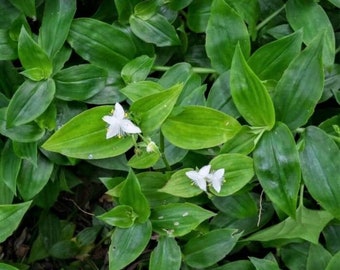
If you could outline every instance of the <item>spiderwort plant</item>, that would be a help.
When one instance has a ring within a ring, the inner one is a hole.
[[[44,263],[53,264],[54,269],[106,269],[115,270],[131,268],[158,270],[201,269],[335,269],[340,263],[340,220],[339,83],[339,1],[273,0],[235,0],[141,0],[89,1],[61,0],[17,1],[0,1],[0,134],[0,256],[8,264],[0,263],[0,269],[44,268]],[[31,249],[19,259],[19,251],[27,250],[27,245]],[[79,3],[89,9],[84,15]],[[261,247],[254,252],[253,241]]]

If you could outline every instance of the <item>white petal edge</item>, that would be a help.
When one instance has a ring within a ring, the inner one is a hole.
[[[206,191],[207,191],[207,184],[205,180],[198,172],[194,171],[190,171],[185,173],[187,177],[191,179],[201,190]]]
[[[124,118],[125,114],[125,112],[122,106],[117,102],[115,105],[113,116],[118,119],[121,120]]]
[[[138,127],[129,120],[127,119],[123,119],[120,124],[121,129],[126,133],[130,134],[141,133],[141,131],[139,127]]]

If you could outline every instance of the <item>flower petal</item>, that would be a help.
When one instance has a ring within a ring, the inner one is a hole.
[[[117,123],[117,119],[113,116],[105,115],[107,116],[103,116],[102,119],[104,121],[108,124],[111,125],[116,125]]]
[[[207,191],[207,184],[204,178],[198,172],[194,171],[188,171],[190,172],[186,172],[187,177],[191,179],[201,190],[206,191]]]
[[[108,139],[114,137],[118,135],[121,135],[121,130],[119,125],[117,124],[115,125],[109,125],[108,130],[107,128],[106,139]]]
[[[122,120],[125,116],[125,112],[122,106],[117,102],[115,105],[113,116],[114,117],[118,119],[118,120]]]
[[[212,165],[207,165],[205,166],[204,166],[200,169],[198,173],[199,173],[200,176],[204,177],[208,177],[210,172],[211,166]]]
[[[130,134],[141,133],[141,131],[139,127],[138,127],[129,120],[127,119],[123,119],[120,124],[121,129],[126,133]]]
[[[212,186],[215,190],[215,191],[219,193],[221,191],[221,187],[223,183],[224,177],[224,169],[220,169],[210,175],[210,181]]]

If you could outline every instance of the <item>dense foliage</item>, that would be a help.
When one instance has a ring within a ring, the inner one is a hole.
[[[340,71],[339,59],[340,29],[340,0],[104,0],[100,1],[80,0],[0,0],[0,7],[0,232],[0,268],[5,270],[24,269],[149,269],[153,270],[200,269],[222,270],[335,269],[340,265]]]

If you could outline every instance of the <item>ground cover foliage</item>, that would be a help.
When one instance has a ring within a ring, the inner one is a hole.
[[[270,269],[336,269],[340,263],[340,114],[340,73],[339,58],[340,2],[336,0],[323,1],[301,0],[105,0],[101,1],[49,0],[1,0],[0,5],[0,131],[1,137],[0,190],[0,269],[167,269],[261,270]]]

